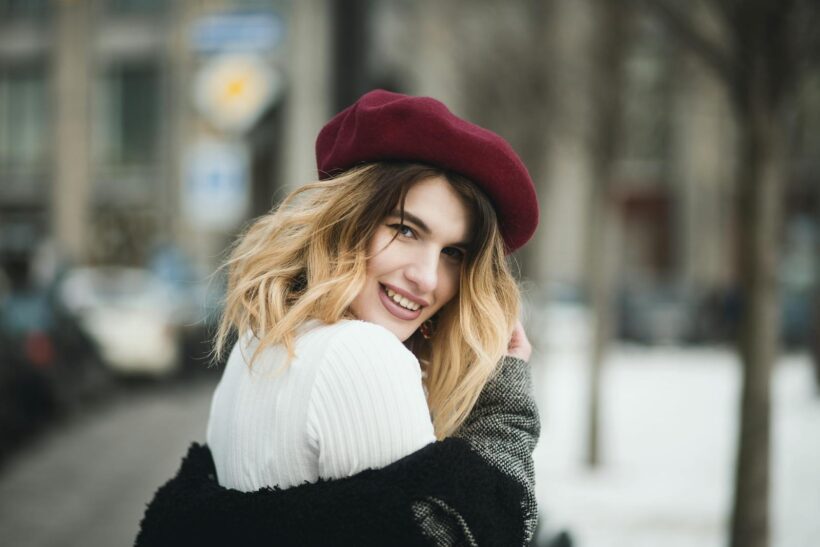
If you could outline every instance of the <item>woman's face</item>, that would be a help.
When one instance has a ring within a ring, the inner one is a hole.
[[[470,214],[467,207],[445,178],[437,176],[419,182],[412,186],[406,195],[403,224],[398,207],[379,225],[369,245],[366,284],[351,305],[351,311],[358,319],[384,326],[404,342],[419,326],[455,297],[458,291],[462,263],[469,238]]]

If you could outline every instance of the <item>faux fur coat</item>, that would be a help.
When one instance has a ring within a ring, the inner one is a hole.
[[[147,508],[135,547],[236,545],[261,546],[389,545],[394,546],[451,545],[520,546],[528,543],[535,527],[536,515],[532,454],[540,429],[527,362],[508,357],[501,363],[498,374],[486,385],[467,421],[453,437],[429,445],[381,469],[364,471],[347,478],[306,484],[284,490],[268,489],[245,493],[219,486],[208,446],[192,444],[176,476],[160,488]]]

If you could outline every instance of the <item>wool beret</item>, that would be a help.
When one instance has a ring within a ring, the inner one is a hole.
[[[480,187],[493,203],[498,218],[501,233],[509,254],[522,246],[532,237],[538,223],[539,213],[534,184],[523,162],[508,143],[497,134],[457,117],[442,103],[432,98],[411,96],[375,89],[363,95],[352,105],[335,116],[321,129],[316,142],[316,156],[320,179],[326,179],[359,164],[381,161],[412,161],[431,165],[463,175]]]

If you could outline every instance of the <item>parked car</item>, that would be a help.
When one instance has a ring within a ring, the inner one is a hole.
[[[180,366],[180,326],[185,307],[170,284],[164,282],[147,270],[138,268],[109,266],[77,268],[68,272],[59,283],[58,292],[61,303],[75,317],[82,328],[95,343],[103,362],[114,372],[121,376],[167,377],[177,372]]]
[[[691,342],[694,330],[693,323],[695,315],[695,300],[691,292],[680,286],[662,283],[640,287],[629,287],[621,289],[618,294],[617,307],[618,327],[617,334],[620,339],[647,345],[670,344],[681,344]]]
[[[30,366],[18,350],[19,346],[14,338],[7,333],[0,331],[0,463],[24,440],[39,430],[56,416],[58,411],[57,399],[53,386],[42,372]]]
[[[110,384],[110,377],[101,366],[93,344],[84,334],[72,318],[63,312],[48,288],[16,288],[0,296],[0,457],[8,453],[12,448],[56,417],[103,395]]]
[[[176,245],[166,244],[156,247],[148,262],[148,267],[154,275],[173,288],[179,306],[176,318],[181,344],[181,372],[185,374],[218,374],[210,365],[213,339],[221,313],[226,281],[224,269],[211,274],[197,268],[189,257]]]
[[[571,352],[588,347],[591,339],[590,322],[590,313],[584,300],[580,289],[576,286],[565,283],[551,282],[539,289],[527,289],[527,296],[523,300],[525,324],[533,345],[543,351]]]

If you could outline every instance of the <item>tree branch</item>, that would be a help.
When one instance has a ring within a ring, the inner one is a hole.
[[[690,17],[683,14],[681,9],[674,7],[667,0],[636,0],[639,4],[643,4],[649,11],[655,14],[681,44],[689,49],[699,57],[723,80],[731,86],[733,76],[732,64],[728,53],[718,44],[708,37],[694,25]]]

